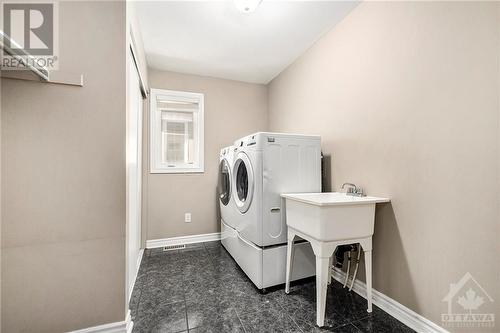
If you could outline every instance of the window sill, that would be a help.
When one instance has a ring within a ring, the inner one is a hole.
[[[205,173],[204,168],[174,168],[170,169],[152,169],[150,170],[150,174],[188,174],[201,173]]]

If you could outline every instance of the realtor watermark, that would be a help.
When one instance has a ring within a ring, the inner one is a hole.
[[[450,288],[448,294],[441,300],[448,303],[448,312],[441,315],[442,323],[444,327],[465,328],[490,328],[495,326],[495,316],[493,312],[488,311],[494,301],[481,285],[477,282],[468,271],[457,283],[450,284]]]
[[[3,22],[3,39],[4,49],[1,56],[1,63],[2,69],[17,70],[25,70],[30,66],[41,67],[49,70],[58,69],[58,7],[57,2],[4,2],[1,6]]]

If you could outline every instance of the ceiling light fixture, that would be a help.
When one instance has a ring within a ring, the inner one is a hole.
[[[262,1],[263,0],[234,0],[234,3],[237,9],[241,12],[246,13],[250,13],[255,11]]]

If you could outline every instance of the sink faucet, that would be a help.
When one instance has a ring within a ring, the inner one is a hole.
[[[344,189],[347,185],[348,187],[346,193],[346,195],[357,196],[361,197],[364,196],[364,193],[362,188],[361,187],[357,187],[355,184],[351,183],[344,183],[341,188],[342,189]]]

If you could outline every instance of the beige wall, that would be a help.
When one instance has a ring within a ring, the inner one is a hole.
[[[148,240],[179,236],[217,232],[221,228],[217,218],[218,210],[218,202],[216,192],[220,149],[231,144],[238,138],[256,131],[267,130],[267,91],[265,86],[220,79],[153,70],[149,70],[149,86],[153,88],[205,93],[205,172],[201,174],[149,174],[149,117],[145,113],[144,124],[144,159],[145,173],[143,179],[143,233]],[[192,223],[184,223],[184,215],[187,211],[192,213]],[[144,110],[150,110],[148,105]]]
[[[468,270],[498,303],[500,299],[499,276],[499,79],[499,12],[496,3],[468,3],[408,2],[394,3],[372,2],[361,5],[269,84],[269,109],[270,131],[317,133],[321,135],[323,152],[331,157],[331,180],[335,191],[345,181],[364,186],[368,194],[392,197],[392,204],[378,209],[374,242],[374,287],[382,292],[437,323],[441,322],[440,315],[448,309],[442,299],[449,290],[449,284],[458,281]]]
[[[61,2],[59,6],[60,37],[60,70],[84,74],[84,88],[7,79],[2,80],[1,140],[2,214],[2,328],[5,333],[26,332],[46,333],[62,332],[107,323],[121,321],[125,318],[125,68],[125,2]]]

